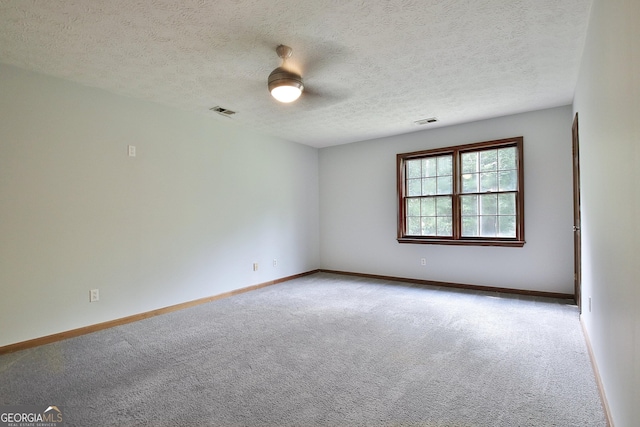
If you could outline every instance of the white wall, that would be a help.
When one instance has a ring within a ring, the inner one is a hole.
[[[596,360],[616,427],[640,425],[640,311],[640,246],[638,242],[640,235],[640,152],[640,30],[640,2],[633,0],[594,0],[583,58],[574,101],[574,110],[579,113],[580,136],[582,207],[583,319],[594,350]],[[588,298],[592,298],[592,312],[588,310]]]
[[[219,293],[318,268],[318,150],[309,147],[246,132],[222,118],[200,116],[0,65],[0,346],[97,323]],[[100,302],[89,303],[89,289],[100,288]],[[137,146],[137,158],[127,157],[128,144]],[[259,271],[252,272],[252,262],[259,262]],[[275,257],[280,262],[276,269],[271,263]]]
[[[326,269],[508,288],[567,293],[573,293],[571,107],[562,107],[362,142],[320,149],[320,224],[321,234],[320,255],[322,268]],[[525,211],[525,236],[527,243],[521,248],[491,247],[472,247],[397,243],[396,154],[405,152],[505,138],[524,135]],[[426,258],[427,266],[420,266],[420,258]]]

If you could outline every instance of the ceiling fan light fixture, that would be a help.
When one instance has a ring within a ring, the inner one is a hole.
[[[271,91],[271,95],[278,101],[284,103],[289,103],[294,101],[298,99],[303,91],[299,87],[295,86],[288,86],[284,85],[275,87]]]
[[[294,72],[290,71],[284,67],[287,59],[291,57],[292,49],[288,46],[280,44],[275,51],[282,60],[282,65],[271,72],[268,78],[268,88],[272,96],[278,101],[284,103],[289,103],[298,99],[304,90],[304,86],[302,76]]]
[[[303,81],[301,76],[287,70],[282,67],[278,67],[269,75],[268,82],[268,87],[271,94],[277,101],[284,103],[289,103],[298,99],[304,89]]]

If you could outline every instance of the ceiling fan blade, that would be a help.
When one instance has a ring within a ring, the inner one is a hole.
[[[319,90],[312,86],[305,85],[305,88],[299,100],[298,101],[303,108],[310,109],[330,107],[340,103],[348,99],[350,94],[348,90],[337,90],[333,89],[329,90],[325,89]]]
[[[317,75],[337,64],[343,63],[350,53],[347,48],[332,41],[320,40],[310,40],[296,51],[294,51],[294,56],[297,57],[301,65],[301,72],[305,75]]]

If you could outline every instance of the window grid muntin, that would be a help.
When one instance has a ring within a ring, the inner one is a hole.
[[[442,195],[449,195],[453,193],[454,178],[453,177],[453,156],[450,154],[439,155],[407,160],[405,170],[405,179],[406,197]]]
[[[518,154],[517,147],[512,146],[474,150],[466,150],[459,153],[461,168],[460,179],[461,185],[459,193],[463,194],[491,192],[517,191],[518,187]],[[512,157],[509,162],[506,157]],[[475,162],[472,160],[475,156]],[[470,168],[471,164],[475,166]]]
[[[461,208],[460,219],[460,238],[517,238],[517,205],[518,171],[519,162],[517,146],[507,146],[465,150],[459,152],[460,170],[460,186],[458,196]],[[514,194],[512,202],[515,212],[507,214],[499,212],[500,194]],[[467,196],[476,196],[478,205],[476,214],[465,213],[464,200]],[[482,210],[483,202],[489,195],[495,195],[495,212],[488,212]],[[470,192],[468,181],[475,183],[475,188]],[[508,177],[510,181],[503,185],[502,176]],[[514,223],[507,234],[505,225]],[[470,227],[469,223],[475,223],[477,227]],[[470,228],[475,228],[475,231],[470,233]],[[486,185],[487,181],[494,185]],[[475,222],[470,218],[476,218]]]
[[[516,191],[509,192],[476,193],[468,194],[460,194],[459,197],[461,208],[461,237],[466,238],[517,238],[517,199],[518,195]],[[483,233],[482,226],[483,222],[488,220],[494,217],[496,233],[491,234],[487,233]],[[483,210],[483,202],[490,196],[495,196],[495,211],[491,212],[487,210]],[[465,205],[464,200],[475,198],[475,213],[469,212],[468,205]],[[511,222],[513,223],[512,232],[508,234],[504,232],[505,226]],[[469,233],[470,225],[471,222],[475,222],[475,233]],[[501,209],[501,197],[507,206]],[[504,196],[513,196],[507,203]],[[476,218],[476,222],[471,220]],[[511,207],[512,209],[506,210]]]
[[[407,197],[405,200],[406,205],[405,212],[407,212],[405,224],[407,235],[416,236],[453,237],[453,199],[452,195],[437,195],[433,196]],[[417,234],[417,228],[421,230]],[[428,226],[433,223],[433,227]],[[430,233],[429,230],[435,230]]]
[[[453,200],[454,176],[454,159],[453,154],[442,153],[434,156],[428,156],[415,159],[407,160],[405,170],[405,186],[408,190],[405,199],[405,235],[415,236],[453,237]],[[420,180],[420,192],[416,191]],[[416,212],[418,204],[420,212]],[[428,205],[434,205],[432,210]],[[434,203],[429,203],[432,199]],[[428,208],[429,212],[425,212]]]

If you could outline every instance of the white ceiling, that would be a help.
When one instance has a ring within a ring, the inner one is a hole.
[[[0,62],[55,76],[118,93],[194,111],[258,131],[316,147],[322,147],[567,104],[572,101],[592,0],[308,0],[1,0],[0,5]],[[274,50],[280,42],[294,48],[290,63],[301,71],[307,88],[301,99],[292,104],[280,104],[270,97],[267,86],[267,75],[281,63]],[[238,112],[231,119],[208,111],[217,105]],[[438,123],[419,127],[412,122],[436,115]]]

